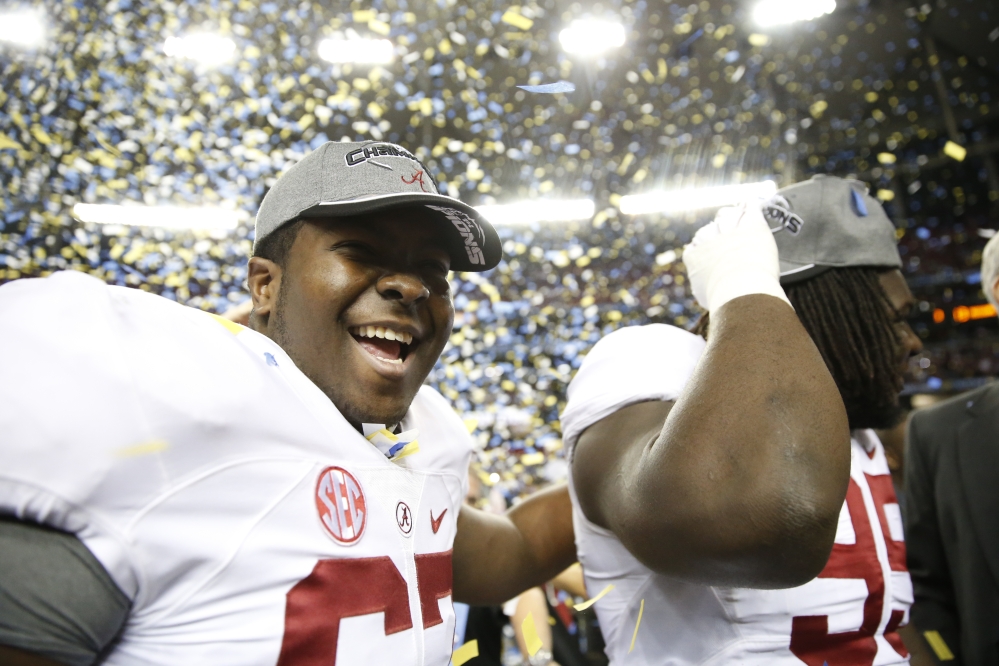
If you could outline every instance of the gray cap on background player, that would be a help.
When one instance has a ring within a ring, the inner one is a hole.
[[[869,195],[867,186],[860,181],[817,174],[809,180],[780,189],[776,197],[763,205],[764,217],[770,222],[778,248],[782,284],[786,285],[813,277],[831,268],[862,266],[901,268],[902,262],[897,249],[897,239],[895,227],[877,200]]]
[[[460,271],[481,272],[495,267],[502,257],[502,245],[492,225],[473,208],[441,193],[425,166],[409,151],[397,145],[385,142],[367,141],[363,142],[327,142],[306,156],[281,176],[265,196],[256,216],[255,245],[282,226],[299,219],[354,216],[398,207],[421,208],[440,224],[452,256],[451,269]]]

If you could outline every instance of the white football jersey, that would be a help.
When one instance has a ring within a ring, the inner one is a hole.
[[[877,666],[908,662],[908,656],[896,629],[907,622],[913,592],[906,566],[901,517],[882,446],[872,431],[855,431],[852,439],[851,477],[831,556],[820,576],[801,587],[784,590],[759,590],[702,586],[671,579],[651,571],[632,556],[613,533],[588,521],[581,511],[570,479],[577,550],[591,596],[612,584],[616,587],[595,604],[611,664],[790,666]],[[650,400],[676,400],[692,372],[706,344],[697,336],[667,325],[653,325],[620,329],[599,341],[592,349],[568,389],[568,403],[562,418],[566,446],[571,449],[585,428],[629,404]]]
[[[462,422],[439,394],[423,386],[401,426],[419,430],[419,452],[393,463],[346,422],[333,404],[270,338],[142,291],[107,286],[95,278],[67,271],[48,278],[16,281],[0,288],[0,434],[0,511],[76,533],[133,602],[126,629],[106,664],[402,665],[448,664],[454,627],[451,556],[457,518],[466,490],[471,441]]]

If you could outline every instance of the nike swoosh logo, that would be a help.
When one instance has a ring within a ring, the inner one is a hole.
[[[430,513],[431,521],[431,526],[434,534],[438,533],[443,518],[447,511],[446,507],[443,512],[435,519],[433,516],[432,509]]]

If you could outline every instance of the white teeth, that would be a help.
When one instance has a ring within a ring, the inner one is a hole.
[[[397,364],[401,364],[404,362],[400,359],[392,359],[380,358],[380,360],[381,360],[388,363]]]
[[[413,336],[408,333],[396,331],[385,327],[363,326],[351,328],[351,333],[361,337],[374,338],[381,338],[392,341],[398,341],[407,345],[411,344],[413,340]]]

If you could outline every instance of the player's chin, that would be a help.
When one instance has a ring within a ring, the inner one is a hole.
[[[356,396],[357,410],[361,422],[367,423],[396,424],[403,420],[411,405],[419,388],[419,384],[412,390],[406,390],[402,387],[386,387],[382,385],[362,385],[358,387],[362,389],[361,395]]]
[[[396,414],[400,417],[405,414],[427,376],[432,365],[425,368],[413,358],[409,358],[401,365],[393,365],[386,368],[377,363],[358,368],[355,376],[360,394],[366,397],[373,408],[377,404],[377,411],[384,414]]]

